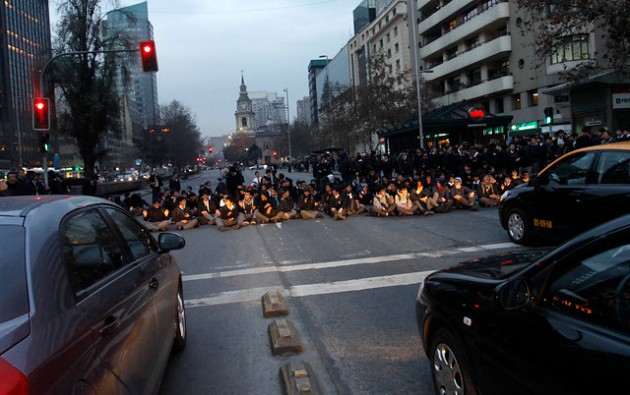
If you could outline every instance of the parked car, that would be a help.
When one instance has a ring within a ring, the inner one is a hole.
[[[95,197],[54,195],[47,196],[0,197],[0,271],[3,277],[0,292],[0,394],[154,394],[158,391],[163,373],[172,350],[182,350],[186,343],[186,319],[180,268],[168,251],[185,247],[185,241],[180,235],[166,232],[159,234],[157,241],[127,212],[111,202]]]
[[[436,393],[473,395],[482,394],[585,394],[627,393],[626,381],[630,362],[630,215],[626,215],[582,234],[545,255],[539,250],[492,256],[461,263],[457,266],[430,274],[420,286],[416,302],[416,318],[426,355],[429,359]]]
[[[611,144],[600,145],[572,151],[552,162],[527,184],[520,185],[502,195],[499,205],[500,220],[510,239],[517,243],[526,244],[536,237],[543,237],[563,240],[609,220],[630,212],[630,141]]]

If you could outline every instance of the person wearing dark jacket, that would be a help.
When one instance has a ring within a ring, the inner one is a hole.
[[[240,210],[239,206],[234,202],[234,198],[228,195],[224,199],[225,205],[220,208],[218,214],[216,218],[216,224],[219,230],[226,231],[230,229],[240,229],[244,220],[244,217]]]
[[[216,204],[214,200],[210,198],[208,191],[204,189],[198,202],[197,209],[199,223],[203,225],[206,224],[214,225],[217,214],[217,208]]]
[[[274,200],[270,199],[268,191],[261,191],[260,195],[260,199],[258,205],[258,209],[256,215],[256,220],[259,222],[264,224],[269,222],[270,218],[276,216],[278,212],[278,207]]]
[[[169,188],[171,192],[175,191],[180,192],[181,190],[181,183],[179,178],[179,174],[176,172],[169,181]]]
[[[306,219],[310,219],[321,218],[323,217],[322,213],[318,210],[319,206],[318,202],[313,195],[312,190],[310,186],[306,186],[303,190],[302,194],[298,199],[297,205],[301,218]]]
[[[453,197],[454,204],[456,208],[464,208],[469,209],[476,212],[478,208],[475,199],[475,192],[463,185],[461,177],[456,177],[454,186],[451,190]]]
[[[144,222],[141,223],[146,229],[152,232],[157,231],[166,231],[170,223],[169,216],[169,211],[160,206],[160,200],[154,200],[152,206],[147,209],[141,211],[144,219]]]
[[[178,204],[173,211],[171,217],[171,221],[175,223],[177,230],[191,229],[199,226],[198,220],[193,218],[190,210],[187,206],[187,199],[182,196],[177,199]]]
[[[280,190],[280,199],[278,208],[278,212],[275,217],[270,218],[271,222],[279,222],[285,220],[293,219],[297,217],[297,212],[295,209],[295,204],[289,189]]]
[[[332,189],[332,193],[330,203],[330,214],[334,220],[344,220],[346,219],[348,203],[346,199],[340,194],[340,190],[339,186],[335,185]]]

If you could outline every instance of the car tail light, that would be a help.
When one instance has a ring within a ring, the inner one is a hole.
[[[24,395],[28,394],[27,378],[23,373],[7,362],[4,359],[0,358],[0,395]]]

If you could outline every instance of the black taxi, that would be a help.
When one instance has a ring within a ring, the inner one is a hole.
[[[499,212],[501,224],[512,241],[521,244],[526,244],[536,237],[563,240],[609,220],[630,212],[630,141],[583,148],[570,152],[554,161],[538,173],[529,183],[520,185],[502,195],[499,205]]]

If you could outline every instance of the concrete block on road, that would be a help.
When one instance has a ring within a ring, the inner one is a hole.
[[[265,318],[281,316],[285,316],[289,314],[289,311],[285,303],[285,299],[280,291],[271,291],[263,295],[262,300],[263,314]]]
[[[304,362],[289,362],[280,368],[280,375],[282,382],[284,393],[288,395],[297,395],[310,394],[314,395],[322,393],[317,386],[317,381],[309,364]]]
[[[303,346],[293,323],[286,319],[279,319],[271,323],[268,328],[270,337],[272,352],[273,355],[279,355],[291,352],[296,353],[301,353],[303,350]]]

